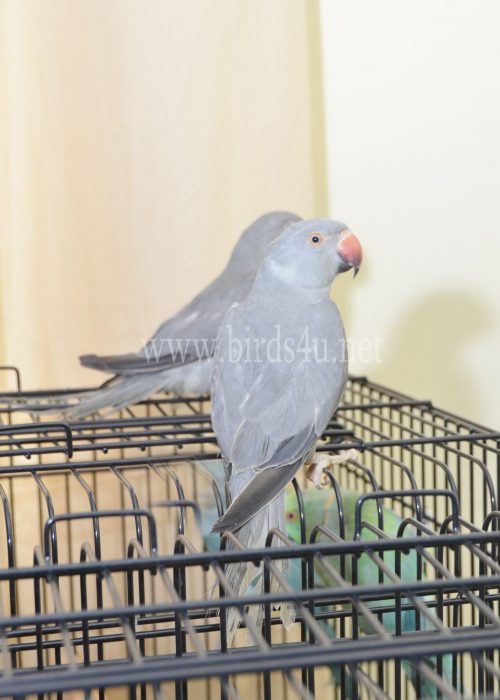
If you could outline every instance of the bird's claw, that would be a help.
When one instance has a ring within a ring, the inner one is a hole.
[[[306,478],[313,483],[316,488],[320,490],[327,486],[328,478],[325,472],[326,465],[324,457],[322,455],[318,455],[316,459],[307,466],[306,473]]]
[[[359,458],[359,452],[353,448],[348,449],[335,455],[315,453],[313,461],[308,466],[306,470],[306,478],[311,481],[318,490],[325,488],[329,483],[329,479],[324,470],[349,461]]]

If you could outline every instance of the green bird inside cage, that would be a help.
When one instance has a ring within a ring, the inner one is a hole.
[[[341,519],[335,491],[329,487],[321,490],[311,489],[303,492],[306,538],[309,542],[314,528],[321,525],[336,535],[340,536],[342,519],[345,542],[353,540],[355,535],[355,514],[357,502],[362,493],[340,488],[343,515]],[[370,585],[380,581],[380,556],[366,553],[357,558],[351,555],[326,557],[326,566],[318,560],[315,569],[315,586],[335,586],[337,578],[341,576],[347,584]],[[381,508],[381,523],[376,501],[368,500],[363,504],[362,521],[367,525],[361,529],[361,540],[378,540],[380,536],[369,527],[377,528],[381,525],[385,535],[390,538],[397,537],[402,520],[396,513],[388,508]],[[410,600],[403,597],[400,627],[401,634],[414,632],[418,629],[430,631],[434,628],[433,622],[409,606]],[[410,583],[425,579],[424,573],[419,571],[416,549],[400,553],[399,576],[402,582]],[[394,609],[377,615],[387,632],[393,635],[397,633],[397,623],[394,597],[383,600],[366,601],[367,607],[374,613],[379,609]],[[294,541],[301,542],[300,520],[297,496],[291,488],[286,495],[287,534]],[[425,700],[438,697],[438,690],[433,680],[422,677],[418,678],[413,666],[405,660],[402,665],[407,676],[415,687],[418,697]],[[395,551],[386,551],[383,557],[383,564],[393,573],[397,571]],[[447,683],[451,681],[452,667],[451,655],[446,655],[442,662],[442,676]],[[369,618],[361,614],[359,618],[359,630],[364,634],[371,634],[375,632]],[[291,570],[293,588],[300,588],[301,578],[299,566]],[[429,669],[437,671],[439,662],[435,656],[424,660]],[[352,696],[352,679],[346,675],[347,695]],[[340,669],[332,668],[333,679],[338,683],[341,677]],[[327,535],[319,534],[316,541],[331,542]],[[324,623],[332,638],[336,633],[331,624]],[[383,572],[383,584],[391,584],[391,577]]]
[[[340,487],[339,492],[342,503],[339,509],[334,488],[302,490],[306,540],[310,541],[314,529],[321,525],[338,539],[342,531],[344,541],[354,540],[356,503],[363,494]],[[392,580],[386,573],[380,574],[381,567],[376,555],[364,553],[355,561],[354,555],[328,556],[323,564],[318,559],[314,574],[314,587],[336,587],[341,577],[344,585],[372,585],[381,581],[389,586]],[[401,665],[408,680],[412,683],[418,698],[429,700],[440,697],[435,674],[439,675],[446,685],[451,686],[452,672],[452,655],[444,655],[440,662],[436,656],[423,659],[417,672],[409,661],[403,661]],[[381,507],[381,521],[376,500],[369,500],[363,503],[361,541],[378,540],[380,536],[369,527],[381,528],[386,537],[396,539],[402,520],[394,511],[386,507]],[[395,551],[384,552],[382,561],[394,575],[399,567],[401,581],[407,583],[425,580],[425,574],[419,565],[416,550],[412,549],[400,554],[400,564],[397,568]],[[205,546],[209,551],[218,551],[220,544],[219,535],[210,532],[212,524],[218,516],[210,486],[200,496],[202,511],[202,527]],[[405,597],[401,601],[400,633],[404,635],[419,630],[430,632],[436,627],[422,612],[416,612],[414,602]],[[397,633],[395,597],[382,600],[365,600],[365,604],[391,636]],[[301,522],[297,496],[293,487],[289,485],[286,495],[286,521],[288,537],[297,543],[301,543]],[[358,697],[354,691],[356,671],[344,670],[339,666],[332,666],[331,678],[336,687],[342,687],[346,698]],[[224,480],[222,463],[216,460],[196,465],[214,480],[224,504]],[[302,590],[302,568],[300,559],[293,559],[287,573],[287,583],[294,592]],[[375,635],[372,616],[359,614],[359,633],[366,635]],[[332,640],[337,636],[333,622],[324,619],[319,622]],[[316,542],[333,542],[328,536],[319,532]],[[328,612],[330,606],[315,606],[316,613]],[[344,604],[344,611],[352,612],[352,605]],[[420,598],[421,605],[425,607],[425,599]],[[429,607],[431,618],[436,613]],[[414,535],[414,531],[406,531],[410,535]]]

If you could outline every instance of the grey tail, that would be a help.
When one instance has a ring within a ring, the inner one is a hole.
[[[302,460],[282,467],[269,468],[257,472],[231,503],[224,515],[216,521],[213,527],[213,532],[236,531],[243,527],[247,521],[258,513],[277,496],[281,493],[292,479],[302,464]]]
[[[236,531],[235,535],[245,549],[264,548],[269,530],[276,528],[286,533],[285,512],[285,495],[283,490],[272,502],[268,504]],[[251,563],[242,562],[227,565],[225,571],[226,578],[231,590],[228,595],[234,594],[238,597],[243,597],[250,594],[260,594],[263,590],[262,566],[258,567]],[[255,626],[259,634],[263,615],[263,609],[261,605],[253,605],[245,610],[248,640],[252,645],[256,642],[248,626]],[[228,644],[233,647],[235,640],[235,636],[243,616],[238,608],[228,608],[227,615]],[[287,628],[295,621],[295,610],[292,602],[281,605],[281,618]],[[286,577],[287,566],[285,560],[274,559],[274,563],[277,573]],[[271,575],[271,592],[279,591],[281,587],[277,579]],[[275,537],[272,543],[273,548],[284,544],[281,540]],[[232,542],[228,539],[227,550],[236,549]]]
[[[64,418],[72,423],[105,409],[107,413],[112,413],[145,399],[155,392],[164,388],[166,378],[160,374],[153,374],[149,375],[139,374],[140,375],[118,377],[111,383],[101,388],[86,394],[77,404],[68,408],[63,411]]]

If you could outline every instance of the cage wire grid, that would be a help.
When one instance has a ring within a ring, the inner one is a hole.
[[[23,392],[19,371],[7,367],[17,390],[0,394],[0,495],[3,513],[0,526],[0,642],[1,660],[0,693],[1,697],[108,698],[341,698],[496,697],[500,694],[499,513],[500,434],[360,377],[351,377],[341,406],[325,432],[318,451],[332,454],[347,453],[346,460],[327,469],[327,488],[338,517],[336,529],[306,519],[303,495],[312,487],[301,473],[293,485],[300,526],[300,541],[293,541],[286,533],[272,532],[263,550],[225,550],[226,540],[221,539],[219,551],[208,551],[202,523],[207,507],[220,514],[223,500],[216,483],[194,466],[198,460],[211,461],[219,456],[206,397],[178,397],[161,394],[108,418],[95,417],[69,426],[42,411],[60,401],[71,404],[82,390]],[[223,571],[234,560],[262,566],[264,591],[236,598]],[[237,606],[244,620],[234,649],[228,645],[226,625],[227,609]],[[286,629],[275,606],[287,602],[295,604],[295,621]],[[343,501],[352,490],[359,493],[354,520],[348,523]],[[262,605],[264,623],[256,625],[246,611],[248,605]],[[294,580],[280,574],[275,563],[284,558],[297,575]],[[400,515],[397,533],[387,525],[387,507]],[[403,575],[406,557],[412,557],[416,573],[410,582]],[[364,518],[370,503],[376,507],[376,523]],[[368,583],[362,575],[367,565],[373,573]]]

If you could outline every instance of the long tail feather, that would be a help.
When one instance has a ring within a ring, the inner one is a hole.
[[[235,532],[236,537],[245,549],[265,548],[268,531],[277,528],[286,534],[285,509],[285,496],[283,491],[272,501]],[[262,565],[258,567],[251,563],[234,563],[227,566],[225,572],[231,590],[240,598],[250,593],[259,594],[264,591]],[[241,622],[241,614],[236,608],[230,608],[227,613],[228,643],[233,645],[236,632]],[[287,627],[293,622],[295,617],[293,604],[287,603],[280,607],[281,619]],[[263,609],[259,604],[249,607],[248,617],[259,629],[262,623]],[[278,574],[286,577],[288,568],[285,561],[275,559],[274,565]],[[271,592],[276,592],[280,590],[280,585],[277,579],[271,575]],[[281,540],[275,537],[272,543],[272,547],[283,546]],[[228,539],[227,550],[235,550],[235,545]]]
[[[68,421],[77,421],[91,414],[105,409],[109,413],[115,412],[132,404],[148,398],[151,394],[164,388],[165,382],[165,377],[158,375],[140,375],[136,376],[118,377],[114,383],[90,393],[84,395],[78,404],[67,409],[62,413]]]

